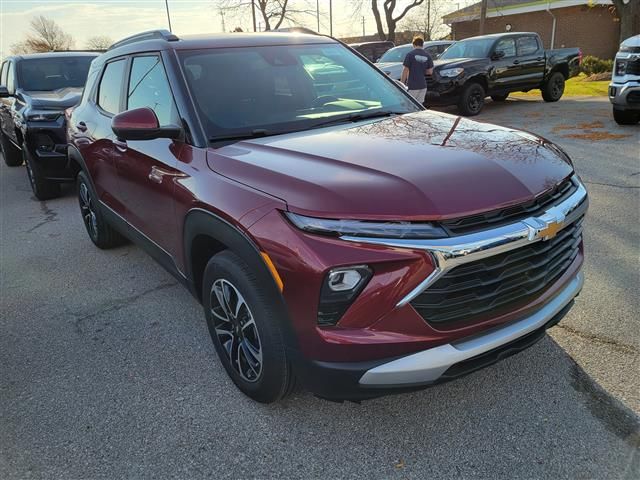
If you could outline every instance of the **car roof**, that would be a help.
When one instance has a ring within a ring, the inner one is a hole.
[[[503,33],[499,33],[483,35],[471,37],[466,38],[459,41],[468,40],[486,38],[494,39],[498,38],[514,36],[529,35],[533,35],[537,36],[538,34],[534,32],[507,32]]]
[[[105,53],[105,58],[138,52],[164,50],[189,50],[219,48],[253,47],[268,46],[314,44],[330,44],[339,42],[327,36],[301,33],[283,32],[246,33],[231,33],[190,35],[179,37],[173,36],[165,38],[153,38],[130,41],[121,45],[115,44]]]
[[[60,52],[49,52],[26,54],[7,56],[6,60],[12,59],[17,60],[21,60],[41,58],[62,58],[85,57],[96,57],[100,55],[100,52],[88,51],[62,51]]]
[[[437,41],[424,41],[424,46],[430,46],[455,43],[457,41],[451,40],[439,40]],[[408,43],[406,44],[399,45],[395,47],[393,48],[412,47],[413,45],[412,43]]]
[[[364,46],[371,45],[389,45],[389,44],[393,45],[395,44],[391,41],[388,40],[384,41],[372,41],[366,42],[352,43],[348,44],[349,46],[354,47]]]

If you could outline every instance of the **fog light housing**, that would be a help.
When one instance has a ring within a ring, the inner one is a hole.
[[[344,313],[364,288],[372,276],[372,269],[364,264],[359,266],[341,267],[330,270],[325,277],[321,290],[318,309],[317,322],[319,326],[329,326],[336,325]]]

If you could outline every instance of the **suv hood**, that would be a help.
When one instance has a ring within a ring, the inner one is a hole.
[[[83,88],[69,88],[71,87],[50,91],[23,91],[22,94],[31,98],[31,104],[33,107],[50,109],[64,109],[76,105],[81,99]]]
[[[468,68],[472,66],[480,66],[489,63],[489,59],[481,58],[459,58],[455,59],[434,60],[434,70],[440,70],[463,67],[461,68]]]
[[[246,141],[208,151],[208,165],[215,172],[284,200],[291,211],[313,216],[331,218],[417,220],[441,219],[469,215],[527,201],[558,184],[572,173],[573,169],[569,161],[557,147],[532,134],[436,112],[424,111],[385,119]]]

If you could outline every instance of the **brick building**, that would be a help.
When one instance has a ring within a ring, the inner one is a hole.
[[[611,0],[489,0],[485,25],[485,34],[509,31],[536,31],[542,38],[546,48],[552,48],[573,47],[580,47],[585,55],[592,55],[602,58],[613,58],[618,50],[620,30],[619,20],[613,12]],[[453,38],[457,40],[477,35],[479,31],[480,2],[452,13],[443,17],[443,22],[451,26]]]

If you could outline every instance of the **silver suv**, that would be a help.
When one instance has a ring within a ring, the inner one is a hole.
[[[616,122],[621,125],[637,124],[640,120],[640,34],[627,39],[621,44],[620,49],[616,55],[611,83],[609,87],[609,98],[613,106],[613,115]]]

